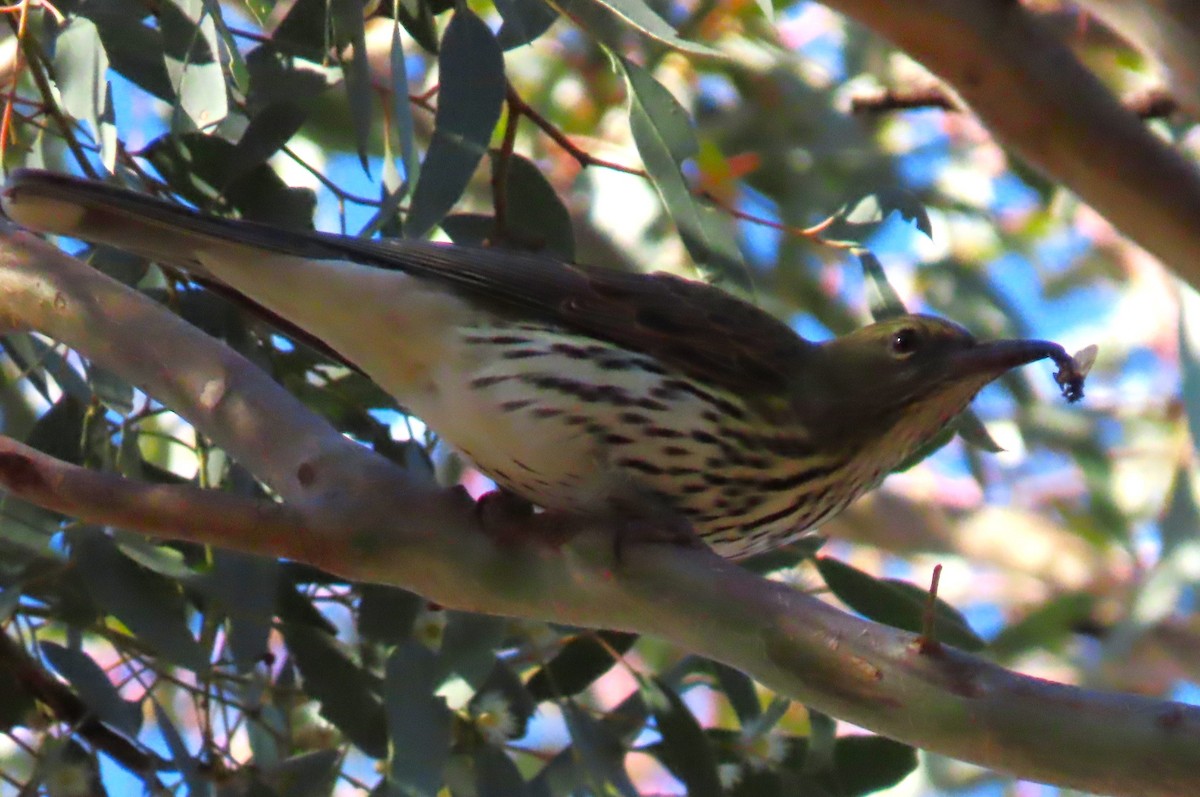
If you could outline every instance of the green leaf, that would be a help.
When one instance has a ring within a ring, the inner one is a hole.
[[[518,247],[551,254],[567,262],[573,262],[575,257],[575,241],[569,212],[540,169],[533,162],[520,155],[512,154],[507,158],[506,199],[506,237]],[[491,155],[493,175],[499,166],[501,155],[494,151]]]
[[[476,213],[456,213],[444,217],[440,224],[441,228],[454,244],[472,246],[483,246],[493,233],[495,228],[495,221],[494,216]]]
[[[675,50],[697,56],[725,58],[720,51],[698,43],[687,40],[679,36],[678,32],[643,0],[560,0],[558,4],[569,13],[575,5],[591,5],[601,8],[614,15],[626,24],[655,40]]]
[[[864,197],[853,205],[839,212],[839,227],[845,226],[857,233],[854,240],[860,240],[874,230],[894,212],[915,225],[917,229],[928,237],[932,239],[932,224],[923,202],[911,192],[900,188],[892,188],[879,190]]]
[[[590,793],[604,794],[609,792],[603,786],[610,785],[624,797],[638,797],[638,791],[629,778],[624,765],[626,750],[620,739],[572,700],[568,699],[560,705],[571,738],[573,750],[582,769],[580,773],[581,782],[588,785]]]
[[[1165,511],[1159,522],[1162,547],[1159,560],[1166,560],[1182,546],[1197,541],[1197,531],[1200,527],[1200,510],[1197,506],[1193,490],[1192,470],[1182,463],[1176,470],[1172,483],[1171,492]]]
[[[716,760],[705,732],[682,699],[670,686],[660,679],[641,678],[638,683],[644,699],[651,711],[662,740],[655,753],[659,760],[686,786],[689,797],[720,797],[722,790],[716,767]]]
[[[376,693],[378,686],[373,677],[346,656],[334,637],[306,625],[284,622],[282,629],[287,646],[302,677],[305,691],[321,703],[320,713],[368,756],[382,759],[388,754],[387,727],[383,706]]]
[[[915,633],[922,633],[925,608],[929,597],[927,591],[910,584],[889,579],[878,579],[856,568],[829,557],[817,557],[816,564],[823,579],[835,596],[853,610],[872,620]],[[939,598],[935,601],[933,631],[937,640],[953,645],[967,651],[977,651],[985,647],[986,643],[976,635],[959,612]]]
[[[143,152],[171,187],[191,203],[211,212],[235,213],[242,218],[291,229],[311,230],[316,201],[312,191],[304,188],[291,188],[265,163],[235,174],[231,169],[240,167],[235,145],[217,137],[192,133],[179,136],[163,136],[151,142]]]
[[[979,417],[972,410],[968,409],[962,412],[949,424],[967,443],[990,453],[998,453],[1005,450],[993,438]]]
[[[351,58],[349,62],[342,61],[345,88],[350,109],[350,121],[355,134],[355,145],[364,173],[369,174],[368,150],[372,131],[373,94],[365,35],[364,0],[342,0],[329,6],[332,16],[335,42],[340,49],[351,47]]]
[[[269,103],[250,117],[249,122],[235,146],[227,172],[228,179],[236,179],[251,169],[262,164],[282,148],[299,130],[307,118],[308,110],[302,104],[286,100]]]
[[[612,668],[615,664],[611,650],[621,655],[631,649],[638,639],[638,635],[620,632],[599,631],[582,633],[566,643],[550,661],[534,673],[526,683],[526,687],[537,702],[569,696],[579,693]],[[605,643],[597,641],[597,637]]]
[[[228,115],[228,100],[224,73],[220,59],[217,31],[211,14],[215,8],[201,0],[167,0],[158,6],[159,29],[162,33],[165,66],[179,103],[173,109],[171,129],[178,133],[213,127]]]
[[[88,384],[94,395],[109,409],[122,415],[127,415],[133,411],[133,387],[115,372],[103,366],[90,361],[87,368],[87,374]]]
[[[27,725],[37,712],[37,705],[23,673],[19,671],[22,662],[13,660],[9,655],[0,657],[0,731],[6,732],[17,726]]]
[[[498,42],[504,50],[510,50],[530,43],[543,34],[559,17],[557,10],[545,0],[496,0],[495,5],[503,21],[497,36]]]
[[[396,587],[370,584],[360,586],[360,599],[357,625],[358,631],[364,638],[377,643],[392,645],[399,644],[411,636],[413,624],[425,604],[425,600],[418,595]]]
[[[452,674],[459,676],[474,688],[478,688],[491,672],[496,660],[495,652],[503,638],[506,620],[499,617],[463,612],[448,612],[446,626],[438,658],[444,679]]]
[[[873,793],[896,784],[916,769],[918,762],[917,752],[911,747],[883,737],[871,735],[852,735],[838,738],[833,751],[833,766],[814,778],[831,793],[840,797],[856,797]]]
[[[170,755],[170,759],[182,775],[187,786],[189,797],[199,797],[209,794],[208,774],[202,773],[198,762],[188,751],[181,735],[157,699],[150,697],[155,713],[155,723]]]
[[[736,669],[715,661],[709,661],[708,665],[716,678],[720,689],[729,701],[743,727],[761,715],[761,707],[754,681],[748,676]]]
[[[411,104],[408,96],[409,86],[406,59],[403,47],[399,21],[394,20],[389,63],[392,89],[392,112],[393,120],[399,139],[401,156],[404,169],[405,191],[399,194],[396,200],[405,195],[416,184],[419,174],[420,163],[415,144],[414,122]]]
[[[93,528],[81,528],[70,533],[73,566],[97,604],[122,622],[140,641],[177,665],[196,671],[208,670],[208,654],[195,640],[187,626],[185,599],[176,582],[135,564],[120,553],[114,541]]]
[[[877,322],[907,314],[908,312],[899,295],[890,284],[880,263],[873,253],[861,248],[856,248],[851,251],[859,258],[865,279],[868,292],[868,302],[873,319]]]
[[[92,398],[91,390],[78,372],[67,359],[65,350],[60,346],[50,344],[38,338],[23,334],[13,334],[6,337],[7,344],[20,349],[27,366],[38,368],[55,381],[65,394],[69,394],[71,398],[83,405],[89,404]]]
[[[94,141],[100,142],[101,126],[100,119],[106,109],[108,59],[95,24],[85,17],[73,17],[58,37],[53,62],[55,79],[61,95],[63,107],[73,117],[88,124]]]
[[[273,794],[291,797],[325,797],[333,792],[343,761],[343,754],[337,749],[322,749],[296,755],[269,766],[260,768],[260,775]],[[252,796],[258,792],[247,792]]]
[[[15,585],[2,588],[0,588],[0,625],[6,625],[12,617],[20,603],[22,595],[21,589]]]
[[[247,672],[260,662],[269,651],[269,640],[279,587],[280,564],[273,559],[222,549],[213,549],[213,567],[204,579],[210,596],[214,596],[228,619],[228,639],[231,655],[239,673]]]
[[[78,5],[77,14],[94,22],[112,69],[143,90],[167,103],[175,103],[176,96],[171,77],[167,71],[162,31],[141,23],[146,12],[144,6],[130,3],[125,0],[91,0]]]
[[[493,131],[500,117],[506,84],[502,52],[488,25],[464,7],[456,12],[445,32],[439,57],[440,85],[433,137],[421,168],[404,227],[407,237],[422,237],[435,226],[458,200],[485,154]]]
[[[391,741],[388,774],[389,782],[403,794],[418,797],[436,797],[443,782],[443,775],[450,750],[453,716],[443,699],[433,694],[440,682],[441,666],[432,652],[415,640],[408,640],[397,647],[388,659],[385,670],[385,699],[388,735]]]
[[[426,0],[398,0],[393,7],[397,17],[404,28],[425,51],[431,54],[437,54],[439,50],[439,44],[437,36],[437,24],[434,11]]]
[[[1006,626],[989,645],[989,655],[999,661],[1009,660],[1029,650],[1053,650],[1061,648],[1075,625],[1091,620],[1097,601],[1097,597],[1084,593],[1067,593],[1050,599],[1019,620]]]
[[[60,460],[73,464],[82,464],[83,458],[82,446],[86,405],[79,402],[69,394],[64,394],[55,404],[37,420],[25,441],[27,445]]]
[[[41,641],[39,645],[41,653],[60,675],[68,681],[80,698],[95,714],[98,719],[132,738],[136,737],[141,727],[142,715],[139,701],[127,701],[122,698],[104,670],[84,651],[66,647],[50,641]]]
[[[529,794],[529,790],[516,765],[504,750],[490,745],[480,745],[473,751],[476,779],[476,797],[519,797]]]
[[[197,576],[197,572],[190,567],[179,550],[152,542],[142,535],[115,529],[113,533],[113,540],[121,552],[142,567],[175,581],[192,580]]]
[[[1195,450],[1200,452],[1200,294],[1190,287],[1181,283],[1179,287],[1180,302],[1179,335],[1180,362],[1182,374],[1182,394],[1185,411]]]
[[[747,271],[736,243],[734,225],[729,217],[697,202],[681,170],[683,161],[696,155],[699,149],[689,116],[670,92],[641,67],[614,54],[626,76],[629,92],[629,114],[632,134],[647,171],[667,210],[677,226],[682,241],[695,262],[711,271],[720,278],[741,280]]]

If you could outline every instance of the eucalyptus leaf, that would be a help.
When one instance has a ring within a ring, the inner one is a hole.
[[[444,34],[438,60],[440,80],[434,132],[417,180],[404,229],[408,237],[422,237],[440,221],[459,198],[486,153],[491,136],[500,116],[506,85],[502,52],[489,26],[464,7],[456,12]]]

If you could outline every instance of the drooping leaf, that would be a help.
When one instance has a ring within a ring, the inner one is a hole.
[[[285,622],[282,627],[288,649],[302,676],[305,691],[321,704],[320,714],[340,730],[368,756],[382,759],[388,754],[387,727],[383,705],[377,694],[378,685],[376,679],[351,660],[338,646],[335,638],[309,626]]]
[[[415,143],[414,123],[411,104],[408,97],[409,85],[405,53],[403,47],[399,21],[395,20],[393,24],[390,58],[389,62],[392,88],[392,118],[398,135],[402,161],[404,168],[405,192],[398,191],[398,199],[406,194],[417,182],[420,165]]]
[[[507,159],[506,184],[506,238],[514,247],[549,253],[569,263],[575,259],[574,235],[569,212],[540,169],[525,157],[513,153]],[[492,172],[499,168],[500,153],[492,153]]]
[[[182,775],[187,786],[189,797],[205,797],[210,793],[207,775],[201,772],[201,768],[196,758],[190,754],[182,736],[167,713],[157,699],[150,697],[155,713],[155,723],[169,754],[169,758]]]
[[[438,659],[444,678],[455,674],[477,689],[491,672],[496,658],[495,651],[502,639],[506,622],[503,618],[465,612],[449,612]]]
[[[262,660],[269,650],[268,641],[275,612],[280,566],[276,560],[217,548],[213,553],[213,567],[206,577],[210,594],[219,596],[220,605],[228,620],[228,640],[233,660],[239,672],[246,672]]]
[[[715,676],[720,689],[729,701],[743,726],[761,716],[761,705],[752,679],[737,669],[711,660],[708,665]]]
[[[90,0],[78,6],[79,15],[92,21],[96,27],[112,69],[143,90],[165,102],[174,103],[176,95],[174,85],[166,67],[163,34],[158,28],[141,24],[146,12],[145,7],[122,0]]]
[[[821,576],[834,595],[855,611],[878,622],[915,633],[922,633],[925,610],[929,597],[927,591],[913,585],[889,579],[878,579],[858,569],[830,557],[817,557],[816,563]],[[934,603],[933,632],[937,640],[954,645],[967,651],[976,651],[985,647],[986,643],[974,633],[969,624],[958,611],[939,598]]]
[[[839,211],[835,225],[829,231],[831,235],[842,237],[848,234],[853,240],[862,241],[879,227],[893,213],[899,214],[901,218],[912,223],[924,236],[932,238],[932,223],[923,202],[909,191],[901,188],[879,189]]]
[[[395,645],[410,637],[413,623],[426,603],[421,597],[400,588],[380,585],[366,584],[361,587],[357,629],[363,637],[380,644]]]
[[[291,797],[325,797],[331,794],[336,784],[343,759],[341,752],[335,748],[300,753],[261,769],[260,777],[273,794]]]
[[[87,123],[94,141],[100,142],[101,124],[100,120],[105,111],[108,87],[107,82],[108,57],[103,47],[97,27],[91,20],[81,16],[72,18],[58,37],[54,58],[54,73],[61,95],[64,109],[73,117]]]
[[[516,765],[504,750],[490,745],[480,745],[473,752],[476,780],[475,784],[477,797],[522,797],[530,792]]]
[[[310,189],[289,187],[265,162],[236,174],[231,171],[231,167],[238,167],[235,145],[216,137],[193,133],[179,136],[163,136],[151,142],[143,153],[175,191],[190,202],[208,211],[234,211],[242,218],[292,229],[312,229],[312,216],[315,209],[315,196]]]
[[[558,18],[558,13],[552,5],[542,0],[497,0],[495,6],[504,21],[497,34],[498,41],[504,50],[510,50],[530,43],[543,34]]]
[[[140,729],[142,717],[139,702],[123,700],[112,682],[101,667],[84,651],[60,645],[50,641],[42,641],[39,645],[42,654],[55,670],[69,682],[82,701],[94,712],[97,718],[132,738],[136,737]]]
[[[655,719],[655,723],[662,740],[656,749],[656,756],[685,786],[690,797],[720,797],[722,791],[715,758],[704,731],[686,704],[675,690],[659,678],[640,678],[639,688]]]
[[[734,225],[728,216],[697,202],[682,172],[682,162],[697,155],[699,148],[687,113],[670,92],[641,67],[619,56],[614,56],[624,71],[629,91],[629,117],[632,134],[647,171],[668,212],[678,228],[681,239],[694,261],[719,279],[744,280],[746,269],[736,242]]]
[[[999,661],[1006,661],[1034,648],[1053,650],[1063,645],[1076,625],[1087,622],[1092,617],[1097,600],[1095,596],[1084,593],[1069,593],[1057,596],[1042,604],[1020,619],[1006,626],[989,644],[989,655]]]
[[[217,33],[212,13],[219,10],[201,0],[168,0],[159,5],[158,21],[162,37],[166,69],[179,103],[173,107],[171,129],[178,133],[208,128],[224,120],[228,113],[228,99],[224,73],[220,59]]]
[[[371,80],[366,41],[364,13],[364,0],[343,0],[329,6],[332,15],[335,44],[341,49],[351,48],[351,60],[342,62],[345,89],[349,103],[351,124],[355,134],[355,145],[363,171],[369,175],[368,151],[372,130],[373,105]]]
[[[595,793],[606,793],[609,786],[624,797],[638,797],[638,791],[630,779],[624,765],[625,755],[625,745],[611,731],[585,711],[573,700],[568,699],[561,704],[564,719],[571,737],[572,748],[582,769],[578,774],[581,784],[586,784],[585,789]]]
[[[904,315],[908,312],[900,297],[888,280],[881,264],[873,253],[861,248],[854,248],[853,253],[859,257],[868,290],[868,302],[872,317],[877,322]]]
[[[300,129],[307,117],[307,109],[298,102],[285,100],[270,103],[253,115],[234,148],[227,173],[229,180],[235,180],[249,170],[262,164],[282,148]]]
[[[135,564],[122,554],[110,538],[94,529],[86,528],[74,531],[71,536],[72,560],[74,567],[98,605],[118,619],[146,645],[174,663],[192,670],[201,671],[208,669],[208,655],[191,634],[187,624],[185,600],[176,582]]]
[[[856,797],[873,793],[894,785],[916,769],[918,763],[917,752],[911,747],[881,736],[867,735],[851,735],[838,738],[833,750],[833,766],[815,777],[816,782],[828,789],[830,793],[842,797]]]
[[[972,410],[966,409],[951,424],[952,428],[969,444],[990,453],[998,453],[1005,450],[996,442],[979,417]]]
[[[387,661],[385,675],[385,701],[390,753],[388,772],[389,783],[403,794],[415,797],[435,797],[443,784],[443,774],[449,754],[453,716],[443,698],[433,695],[441,680],[441,666],[432,652],[416,640],[408,640],[397,646]]]
[[[55,458],[73,464],[81,464],[83,460],[83,451],[82,446],[86,405],[78,401],[70,394],[64,394],[55,404],[36,421],[26,440],[26,444]]]
[[[1182,397],[1194,448],[1200,452],[1200,295],[1193,288],[1180,284],[1179,289],[1180,302],[1179,335],[1180,363],[1182,379]]]
[[[643,0],[559,0],[559,5],[569,12],[577,5],[592,5],[602,8],[619,19],[626,25],[673,49],[696,56],[723,57],[721,52],[705,45],[682,38],[675,29]]]
[[[571,640],[545,665],[534,673],[526,683],[526,687],[537,702],[573,695],[585,689],[616,664],[612,655],[613,651],[622,654],[629,650],[637,640],[637,635],[622,632],[601,631],[593,633],[585,632]],[[595,637],[599,637],[603,642],[598,641]]]
[[[438,60],[440,79],[434,133],[421,168],[404,227],[405,235],[420,238],[436,225],[459,198],[486,152],[493,131],[499,119],[505,92],[504,62],[502,52],[491,31],[485,23],[464,7],[456,12],[445,32]]]

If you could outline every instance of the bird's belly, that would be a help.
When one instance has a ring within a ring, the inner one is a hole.
[[[723,556],[740,557],[777,547],[802,535],[804,530],[829,513],[839,463],[808,449],[805,441],[795,430],[778,429],[754,415],[736,397],[667,369],[658,361],[597,340],[584,341],[559,329],[528,324],[460,329],[461,352],[433,374],[428,391],[409,400],[410,408],[498,484],[545,508],[570,512],[644,515],[655,519],[672,512],[687,520],[701,537]]]

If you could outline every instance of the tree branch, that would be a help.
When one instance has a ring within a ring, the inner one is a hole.
[[[1130,113],[1022,3],[991,0],[916,0],[902,4],[880,0],[826,0],[827,5],[852,17],[895,43],[952,86],[1000,140],[1012,147],[1036,167],[1071,190],[1191,284],[1200,287],[1200,241],[1194,232],[1200,212],[1200,171]]]
[[[15,328],[38,328],[167,402],[280,493],[285,505],[277,510],[252,499],[215,495],[203,513],[211,525],[183,517],[204,498],[191,488],[155,488],[102,474],[88,474],[9,442],[0,451],[0,484],[17,496],[100,520],[106,510],[91,500],[114,505],[112,520],[127,518],[145,532],[256,551],[278,551],[352,579],[399,585],[449,608],[646,633],[741,669],[782,694],[887,736],[1018,776],[1110,794],[1165,795],[1200,792],[1200,709],[1140,697],[1099,693],[1025,677],[945,647],[922,653],[913,635],[852,617],[786,585],[765,580],[706,551],[658,545],[630,546],[620,567],[613,567],[610,529],[581,534],[559,550],[542,546],[500,547],[480,531],[474,508],[457,492],[417,483],[407,471],[348,441],[236,354],[193,329],[153,302],[22,232],[0,233],[0,316]]]

